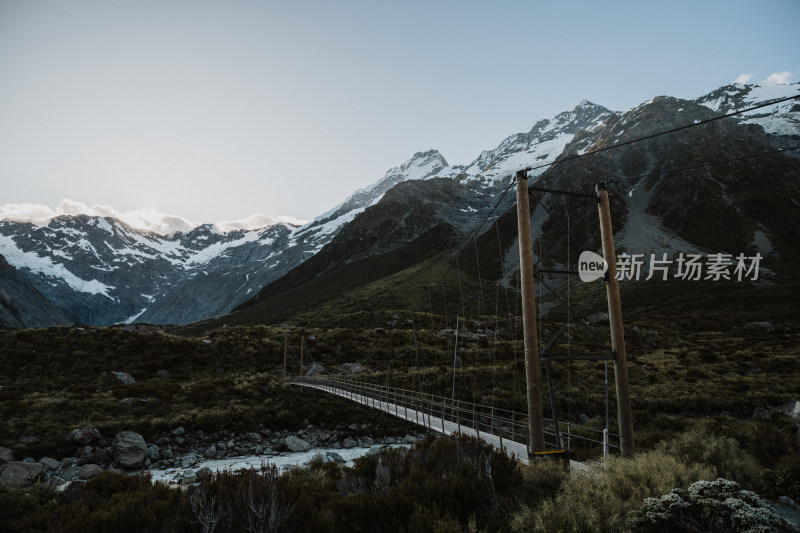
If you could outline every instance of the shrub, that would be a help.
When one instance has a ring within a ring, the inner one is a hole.
[[[763,478],[759,464],[752,456],[743,450],[735,439],[716,435],[711,433],[704,428],[696,428],[681,434],[675,438],[659,445],[658,449],[665,454],[672,456],[686,464],[697,463],[713,467],[717,476],[737,481],[748,490],[756,490],[761,487]]]
[[[629,525],[632,530],[639,532],[661,532],[668,533],[680,531],[704,531],[710,533],[726,533],[732,531],[747,533],[771,533],[788,532],[792,529],[775,511],[769,503],[752,492],[742,489],[738,483],[720,478],[715,481],[699,481],[691,485],[687,490],[675,489],[659,498],[646,498],[640,508],[630,514]]]
[[[639,453],[631,458],[608,457],[603,463],[591,464],[589,472],[573,471],[562,484],[558,494],[554,499],[545,500],[537,506],[524,506],[512,517],[511,526],[514,531],[534,531],[538,532],[557,531],[609,532],[622,530],[625,526],[625,517],[628,512],[638,507],[645,498],[663,494],[675,487],[684,487],[699,479],[712,479],[714,475],[713,468],[701,465],[686,465],[677,459],[659,451]]]

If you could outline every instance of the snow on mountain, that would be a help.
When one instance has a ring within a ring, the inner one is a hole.
[[[526,166],[539,167],[532,174],[540,175],[568,148],[573,153],[585,153],[599,142],[612,144],[628,138],[635,126],[636,133],[662,131],[664,120],[676,117],[652,117],[642,124],[639,116],[660,97],[620,114],[584,100],[573,109],[536,122],[528,132],[508,136],[496,148],[484,151],[470,164],[451,166],[437,150],[420,151],[400,165],[389,169],[379,181],[355,192],[332,209],[303,226],[282,222],[255,230],[231,226],[205,224],[166,235],[133,228],[117,218],[106,216],[55,216],[44,222],[17,222],[0,219],[0,252],[32,285],[75,322],[102,324],[120,322],[185,323],[224,313],[319,252],[347,226],[379,202],[393,188],[406,181],[445,179],[460,196],[458,209],[449,214],[448,223],[467,229],[477,213],[484,213],[513,171]],[[723,114],[769,100],[800,94],[800,84],[785,85],[764,83],[755,85],[728,84],[694,101]],[[790,101],[738,117],[741,122],[757,124],[783,142],[789,142],[783,137],[800,133],[800,101]]]
[[[389,169],[384,177],[371,185],[356,191],[343,202],[298,230],[292,239],[292,243],[306,243],[313,252],[317,252],[338,233],[342,226],[348,223],[365,210],[379,201],[388,190],[403,181],[428,179],[436,177],[454,177],[461,169],[450,167],[444,157],[437,150],[416,153],[408,160],[399,166]]]
[[[721,113],[725,114],[770,101],[800,95],[800,83],[786,84],[764,82],[760,84],[732,84],[724,86],[695,100],[698,104],[703,105]],[[751,124],[757,124],[763,127],[766,132],[776,135],[797,135],[800,130],[800,100],[791,100],[775,105],[749,112],[735,118],[741,122]]]
[[[563,112],[550,119],[537,121],[529,132],[516,134],[508,137],[495,149],[482,152],[478,158],[465,168],[465,173],[472,177],[485,177],[496,179],[506,176],[521,168],[528,166],[541,166],[552,162],[562,153],[564,148],[578,132],[598,128],[613,112],[601,106],[584,100],[571,111]],[[541,174],[547,168],[541,168],[531,172],[535,176]]]

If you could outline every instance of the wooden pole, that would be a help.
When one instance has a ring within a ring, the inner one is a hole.
[[[288,339],[288,335],[284,335],[284,348],[283,369],[283,379],[284,383],[286,381],[287,363],[287,359]]]
[[[300,355],[300,377],[304,376],[304,336],[301,336]]]
[[[541,394],[541,380],[539,367],[534,284],[528,189],[527,170],[521,170],[516,173],[517,208],[519,243],[521,287],[522,291],[523,324],[527,391],[527,401],[529,424],[530,448],[535,452],[545,451]]]
[[[627,364],[619,288],[619,283],[617,278],[616,261],[607,188],[605,183],[601,183],[597,185],[598,205],[603,255],[608,267],[606,274],[606,284],[612,345],[615,355],[614,369],[617,401],[621,456],[632,456],[635,451],[631,405],[628,379]]]

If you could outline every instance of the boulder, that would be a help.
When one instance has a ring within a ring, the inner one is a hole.
[[[94,441],[103,438],[99,430],[95,428],[82,428],[73,430],[65,436],[65,441],[74,442],[82,446],[84,446]]]
[[[22,436],[19,440],[21,443],[27,446],[39,443],[40,441],[41,440],[37,437],[33,436]]]
[[[334,461],[332,460],[334,459],[329,458],[326,454],[318,453],[316,453],[309,462],[318,461],[323,464]]]
[[[326,455],[329,459],[334,461],[338,463],[345,463],[345,461],[342,457],[342,456],[335,452],[330,451],[326,451]]]
[[[416,443],[418,439],[415,437],[411,435],[406,435],[403,440],[404,443],[408,444],[412,444]]]
[[[111,371],[112,376],[116,378],[120,382],[124,384],[130,384],[135,383],[135,379],[129,374],[124,372]]]
[[[342,443],[342,447],[349,449],[354,447],[358,444],[357,443],[354,439],[350,438],[346,438]]]
[[[796,399],[788,402],[780,406],[775,410],[786,415],[790,417],[794,420],[800,420],[800,400]]]
[[[303,452],[307,451],[310,447],[309,443],[297,437],[293,436],[286,437],[286,445],[289,449],[294,452]]]
[[[761,407],[756,407],[751,417],[752,420],[764,421],[768,421],[771,417],[769,411]]]
[[[56,470],[61,466],[61,462],[52,458],[46,457],[39,460],[39,463],[43,465],[46,470]]]
[[[184,429],[183,425],[172,430],[170,433],[173,436],[181,436],[185,434],[185,427]]]
[[[311,366],[305,375],[308,377],[317,374],[324,372],[325,370],[324,366],[321,364],[316,362],[311,365]]]
[[[160,449],[157,445],[153,444],[147,447],[148,452],[148,456],[151,461],[157,461],[161,458],[161,454]]]
[[[0,466],[5,463],[14,460],[13,450],[5,447],[0,447]]]
[[[213,459],[216,457],[217,451],[216,447],[213,444],[207,448],[204,452],[203,456],[207,459]]]
[[[0,476],[0,484],[13,487],[26,487],[34,485],[41,475],[44,467],[39,463],[28,463],[20,461],[10,461],[1,467]]]
[[[140,468],[144,465],[144,461],[148,454],[147,446],[143,437],[136,433],[128,431],[121,431],[114,438],[112,446],[114,454],[113,459],[118,466],[129,469]]]
[[[184,470],[181,477],[181,485],[189,485],[197,482],[198,478],[197,474],[191,470]]]
[[[103,468],[96,464],[86,464],[81,467],[78,472],[78,476],[83,480],[87,480],[103,472]]]
[[[338,374],[354,374],[359,373],[363,371],[363,366],[358,362],[354,363],[346,363],[341,365],[338,370]]]

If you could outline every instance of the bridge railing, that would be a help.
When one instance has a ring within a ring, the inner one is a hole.
[[[514,411],[411,390],[370,383],[350,377],[340,376],[291,377],[291,382],[328,391],[427,427],[431,430],[448,434],[472,429],[478,437],[491,435],[499,439],[499,447],[503,449],[504,441],[518,443],[526,446],[530,442],[527,416]],[[552,419],[544,418],[545,444],[554,449],[569,449],[571,439],[602,445],[606,444],[608,448],[618,448],[619,436],[602,430],[569,422],[561,424],[558,433]]]

